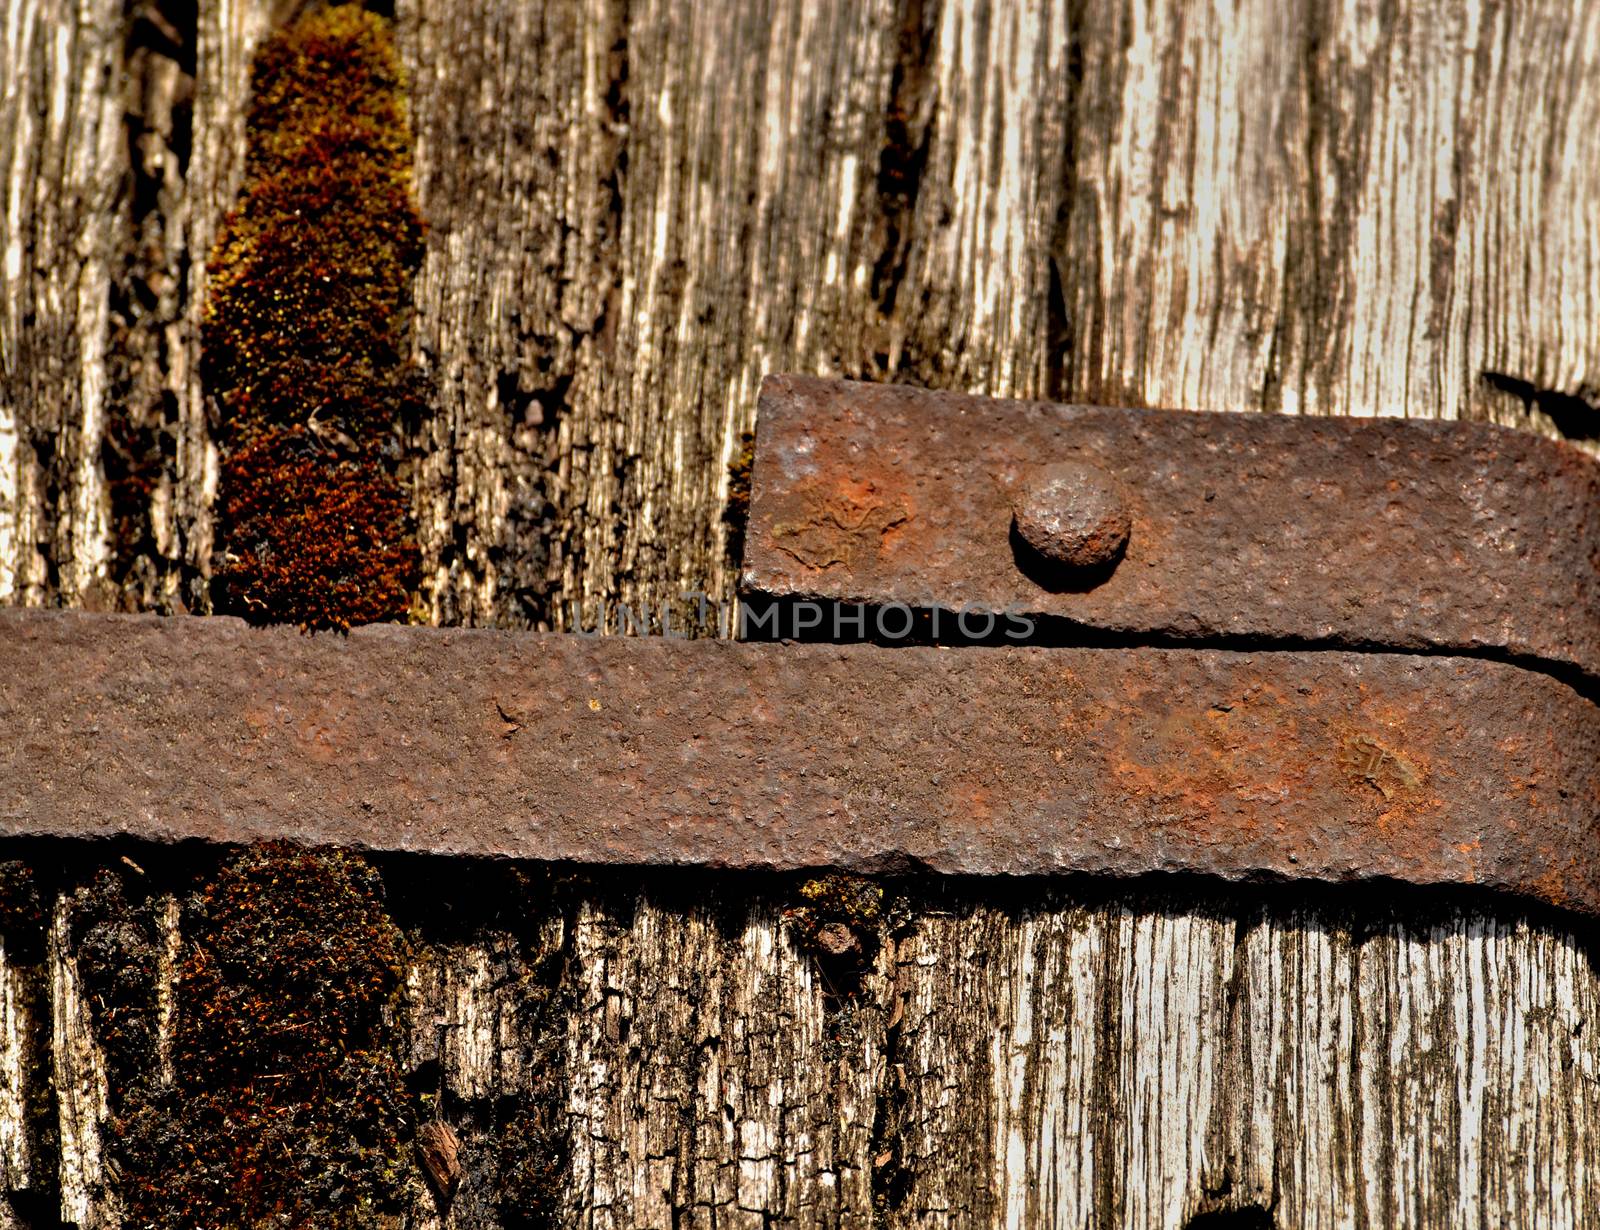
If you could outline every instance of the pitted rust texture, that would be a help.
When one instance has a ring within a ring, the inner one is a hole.
[[[1600,466],[1562,443],[1483,424],[1144,411],[1001,401],[897,387],[782,376],[768,378],[762,393],[743,581],[747,590],[772,595],[918,607],[1015,609],[1131,636],[1493,653],[1575,667],[1600,679]],[[1132,524],[1126,552],[1114,569],[1089,577],[1040,569],[1013,532],[1014,499],[1038,468],[1060,460],[1090,463],[1121,483]]]
[[[1600,711],[1570,688],[1541,674],[1478,659],[1328,652],[893,648],[588,637],[373,627],[343,637],[254,629],[232,620],[4,611],[0,624],[0,835],[245,841],[272,836],[366,848],[632,864],[977,874],[1203,872],[1235,880],[1306,877],[1478,885],[1600,913]]]
[[[1100,568],[1115,562],[1125,548],[1131,525],[1124,494],[1098,467],[1078,461],[1060,461],[1041,466],[1025,477],[1014,496],[1013,520],[1019,535],[1042,559],[1074,569]]]

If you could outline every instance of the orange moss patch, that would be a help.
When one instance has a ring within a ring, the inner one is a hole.
[[[395,471],[398,426],[420,416],[428,402],[419,371],[407,361],[412,278],[422,255],[422,224],[411,199],[411,156],[398,59],[385,21],[352,5],[309,13],[264,45],[255,59],[245,186],[210,257],[210,300],[202,328],[205,379],[222,410],[223,478],[218,605],[259,622],[294,622],[308,628],[340,628],[404,616],[416,571],[416,549],[407,539],[404,494]]]
[[[398,61],[386,21],[351,5],[313,11],[262,45],[254,64],[245,185],[210,257],[210,301],[202,325],[203,375],[221,411],[222,488],[218,513],[224,557],[216,573],[218,606],[260,622],[338,629],[404,616],[417,566],[398,469],[400,427],[420,414],[427,400],[418,371],[407,362],[411,279],[422,253],[422,226],[410,197],[411,159]],[[188,1230],[277,1226],[348,1230],[398,1222],[415,1107],[398,1062],[397,992],[405,944],[385,911],[377,873],[358,857],[277,846],[250,849],[233,860],[183,911],[186,940],[173,1021],[171,1082],[121,1082],[110,1140],[128,1227]],[[103,937],[106,971],[135,947],[113,895],[86,898],[86,933]],[[116,1039],[135,1058],[142,1056],[131,1013]],[[152,999],[139,984],[128,988],[129,1012]],[[101,1023],[119,1027],[125,1018],[102,1010]]]
[[[401,492],[386,470],[369,458],[330,456],[304,428],[290,428],[259,437],[230,456],[223,465],[225,518],[231,527],[229,572],[234,610],[261,622],[281,620],[287,613],[305,625],[345,627],[392,618],[408,605],[407,580],[414,568],[414,552],[407,543],[389,533],[406,517]],[[315,553],[296,548],[307,542],[319,544]]]

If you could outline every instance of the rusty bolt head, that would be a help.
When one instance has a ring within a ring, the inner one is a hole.
[[[856,936],[849,926],[840,922],[833,922],[824,925],[817,930],[814,939],[815,946],[828,956],[841,957],[860,951],[860,945]]]
[[[1017,491],[1014,507],[1015,525],[1022,539],[1045,559],[1074,568],[1091,568],[1112,563],[1125,548],[1132,525],[1121,485],[1096,466],[1082,461],[1062,461],[1043,466],[1032,473]]]

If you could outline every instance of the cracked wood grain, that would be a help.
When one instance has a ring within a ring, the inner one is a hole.
[[[594,0],[535,12],[515,5],[400,5],[400,33],[414,84],[419,200],[433,232],[418,291],[418,344],[436,370],[442,410],[424,447],[418,510],[431,618],[448,622],[591,627],[619,600],[656,609],[690,589],[727,599],[732,586],[720,516],[727,465],[752,422],[759,379],[771,369],[855,364],[852,339],[868,313],[876,167],[892,66],[892,6],[882,0],[860,5],[814,5],[792,0],[734,8],[669,0],[624,4]]]
[[[105,417],[107,320],[118,217],[114,205],[121,174],[121,107],[112,76],[120,69],[118,4],[77,5],[46,0],[9,7],[0,57],[0,121],[6,133],[3,175],[4,256],[0,276],[0,468],[0,597],[36,603],[59,592],[75,599],[103,580],[108,550],[104,481],[98,462]]]
[[[823,972],[796,947],[774,904],[707,906],[648,898],[624,913],[588,906],[577,920],[575,1000],[569,1026],[569,1096],[573,1152],[565,1224],[590,1230],[625,1230],[630,1227],[868,1227],[873,1225],[872,1153],[876,1087],[883,1077],[883,1014],[869,996],[843,1019],[831,1010]]]
[[[97,1044],[75,959],[70,950],[67,900],[63,897],[56,902],[48,935],[46,955],[50,978],[52,1085],[58,1114],[59,1190],[61,1221],[84,1230],[111,1230],[120,1224],[115,1193],[109,1188],[102,1132],[110,1107],[104,1058]]]
[[[457,1133],[462,1174],[447,1211],[425,1191],[417,1175],[405,1223],[416,1230],[440,1230],[447,1226],[500,1227],[495,1109],[497,1102],[528,1090],[541,1048],[530,1032],[535,1026],[529,1014],[529,988],[523,950],[504,933],[486,933],[473,938],[420,944],[406,979],[406,995],[411,1033],[409,1067],[414,1072],[437,1072],[430,1093],[439,1099],[427,1108]],[[543,944],[560,944],[560,920],[542,923]]]
[[[0,27],[0,123],[9,136],[0,151],[0,601],[79,605],[95,609],[205,609],[217,467],[198,372],[198,321],[204,298],[204,257],[239,176],[250,54],[268,25],[265,5],[227,0],[186,13],[182,5],[65,4],[55,0],[18,0]]]
[[[30,1139],[27,1095],[33,1085],[32,1072],[36,1065],[36,1058],[30,1042],[33,1012],[27,972],[14,951],[9,953],[0,944],[0,1188],[9,1193],[26,1190],[33,1186],[33,1144]]]
[[[1395,5],[1306,2],[1085,6],[1073,184],[1059,256],[1070,332],[1064,388],[1069,397],[1195,408],[1482,418],[1529,426],[1523,406],[1484,376],[1502,372],[1553,393],[1590,396],[1600,358],[1600,235],[1592,177],[1600,142],[1600,13],[1577,0],[1466,6],[1431,0]]]
[[[1065,895],[1013,910],[977,902],[929,912],[898,947],[892,976],[908,1003],[896,1057],[912,1072],[906,1149],[914,1179],[895,1224],[922,1227],[973,1225],[1180,1227],[1199,1212],[1246,1207],[1270,1211],[1277,1226],[1585,1224],[1597,1216],[1594,1141],[1600,1118],[1592,1077],[1600,1057],[1591,1027],[1599,984],[1581,938],[1533,921],[1461,908],[1418,922],[1379,921],[1329,902],[1322,909],[1161,899],[1089,907]],[[951,1030],[951,1020],[986,1024]]]

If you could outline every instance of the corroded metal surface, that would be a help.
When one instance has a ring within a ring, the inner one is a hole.
[[[769,378],[762,392],[743,583],[751,591],[774,595],[920,607],[1016,609],[1128,635],[1496,653],[1572,666],[1600,678],[1600,466],[1564,444],[1482,424],[1142,411],[1001,401],[903,388],[784,376]],[[1041,569],[1012,530],[1017,495],[1038,468],[1059,461],[1089,462],[1121,483],[1133,523],[1125,553],[1115,568],[1090,577]]]
[[[993,874],[1196,871],[1237,879],[1311,877],[1480,885],[1591,912],[1600,911],[1600,711],[1570,688],[1538,673],[1484,660],[1336,652],[897,648],[604,638],[379,627],[340,637],[248,628],[236,621],[4,611],[0,624],[0,834],[242,841],[276,835],[357,847],[616,863]]]

